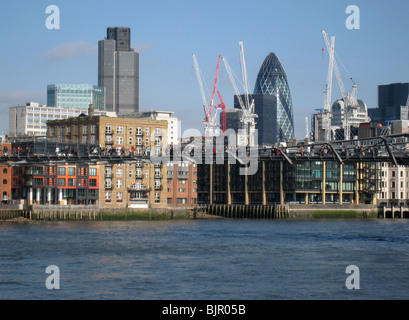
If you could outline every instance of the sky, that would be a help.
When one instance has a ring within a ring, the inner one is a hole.
[[[126,26],[131,28],[131,45],[140,55],[140,111],[157,110],[173,111],[182,123],[181,135],[193,129],[203,131],[204,116],[200,91],[193,65],[192,54],[196,55],[207,88],[211,89],[219,53],[225,57],[237,78],[241,79],[239,42],[243,41],[250,93],[252,93],[260,66],[267,55],[272,51],[278,56],[286,73],[292,98],[296,139],[302,140],[306,135],[306,119],[315,109],[323,107],[328,68],[328,56],[321,30],[335,36],[335,50],[346,91],[352,90],[351,76],[358,87],[358,98],[363,100],[369,108],[377,107],[377,85],[409,81],[409,31],[407,23],[409,14],[409,0],[384,1],[378,0],[254,0],[250,1],[232,0],[153,0],[148,1],[130,0],[69,0],[2,0],[0,11],[0,28],[2,32],[0,56],[0,131],[8,133],[8,111],[10,106],[23,105],[29,101],[47,104],[46,89],[48,84],[98,84],[98,41],[104,39],[108,26]],[[217,86],[228,109],[232,107],[235,92],[222,63]],[[55,4],[59,10],[59,29],[48,29],[45,22],[51,14],[45,8]],[[334,75],[332,100],[342,97]],[[358,18],[351,22],[360,29],[348,29],[346,23],[353,13]],[[360,11],[345,13],[348,5],[355,5]]]

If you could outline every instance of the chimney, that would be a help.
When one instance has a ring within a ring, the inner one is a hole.
[[[90,116],[94,116],[94,108],[93,104],[90,104],[88,110],[88,115]]]

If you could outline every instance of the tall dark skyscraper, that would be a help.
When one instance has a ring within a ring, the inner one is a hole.
[[[381,123],[386,124],[393,120],[409,120],[409,83],[392,83],[394,84],[380,85],[378,87],[378,108],[368,108],[368,114],[372,121]]]
[[[259,128],[259,136],[262,135],[268,136],[274,134],[270,139],[275,142],[284,141],[290,141],[294,139],[294,129],[293,110],[291,96],[286,74],[277,56],[273,53],[269,53],[260,68],[255,85],[254,92],[255,95],[268,95],[278,97],[275,101],[266,99],[259,100],[262,105],[257,106],[257,102],[255,105],[258,115],[257,122],[265,123],[266,125]],[[272,133],[266,134],[260,133],[260,130],[268,130]],[[269,119],[262,119],[268,115]]]
[[[139,112],[139,53],[135,52],[130,46],[130,28],[126,27],[108,27],[106,39],[99,41],[98,60],[98,85],[105,87],[106,96],[105,111],[114,111],[118,114],[127,114]]]
[[[115,40],[116,42],[116,46],[115,50],[118,51],[131,51],[130,42],[130,36],[131,32],[130,28],[126,27],[109,27],[107,30],[107,39],[110,40]]]

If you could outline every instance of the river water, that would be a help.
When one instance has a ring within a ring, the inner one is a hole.
[[[223,300],[246,299],[250,300],[303,299],[407,299],[409,295],[409,220],[225,220],[144,221],[108,222],[32,222],[26,223],[0,222],[0,299],[104,299],[193,300],[200,299]],[[59,284],[59,289],[48,289],[46,283],[51,276],[54,284]],[[46,268],[51,265],[57,266],[57,271],[46,273]],[[346,268],[351,265],[357,266],[355,271],[346,273]],[[355,289],[347,289],[347,282],[355,284]]]

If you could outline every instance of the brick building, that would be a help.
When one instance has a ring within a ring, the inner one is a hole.
[[[167,146],[167,133],[168,123],[164,120],[155,120],[147,118],[136,118],[124,115],[116,117],[100,116],[95,116],[91,104],[88,115],[83,114],[75,118],[47,121],[47,137],[65,143],[87,143],[99,145],[97,152],[105,154],[115,153],[120,154],[149,155],[154,154],[159,155]],[[99,192],[99,207],[104,208],[145,208],[149,207],[156,208],[166,207],[167,199],[167,178],[166,164],[155,164],[139,161],[134,162],[115,164],[98,163],[100,187]]]

